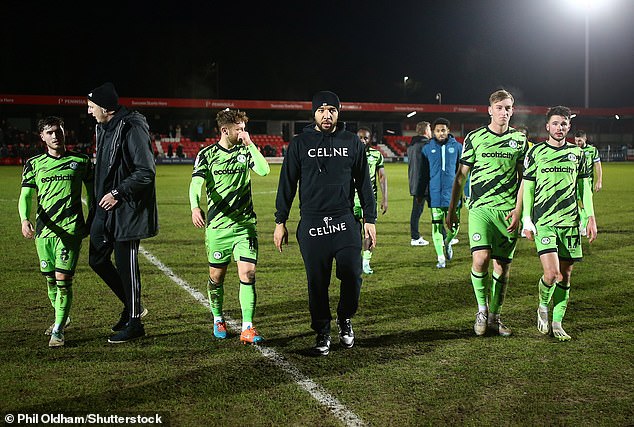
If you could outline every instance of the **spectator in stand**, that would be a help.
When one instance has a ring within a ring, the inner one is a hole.
[[[184,152],[184,147],[182,143],[179,143],[176,150],[176,156],[181,159],[185,157]]]
[[[431,130],[430,123],[423,121],[416,124],[416,131],[417,135],[413,136],[410,144],[407,149],[408,165],[408,175],[410,194],[413,198],[413,202],[410,219],[411,246],[425,246],[430,244],[420,235],[419,228],[419,221],[423,211],[425,194],[416,195],[420,174],[420,170],[422,155],[422,149],[428,142],[431,137]]]
[[[173,156],[173,147],[171,143],[169,145],[168,143],[167,156],[168,158],[172,158]]]

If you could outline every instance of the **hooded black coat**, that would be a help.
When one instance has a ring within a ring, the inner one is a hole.
[[[116,241],[137,240],[154,236],[158,233],[158,216],[155,185],[156,167],[149,134],[149,128],[146,118],[138,112],[121,107],[109,122],[96,124],[96,143],[97,147],[95,173],[95,197],[96,205],[92,208],[97,210],[90,232],[110,236]],[[104,211],[98,204],[102,197],[111,190],[116,190],[118,203],[113,211]]]

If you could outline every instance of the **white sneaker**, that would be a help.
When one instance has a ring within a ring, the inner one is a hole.
[[[552,330],[553,336],[559,340],[560,341],[567,341],[571,340],[571,336],[568,335],[564,330],[560,323],[558,325],[556,322],[552,322]]]
[[[499,317],[493,315],[489,315],[487,327],[488,330],[498,335],[505,337],[511,336],[512,332],[510,328],[505,325],[500,319]]]
[[[540,333],[545,334],[543,335],[549,334],[550,330],[549,329],[548,315],[548,311],[543,311],[538,308],[537,311],[537,327]]]
[[[442,268],[446,268],[446,261],[438,261],[437,266],[436,264],[436,268],[440,269]]]
[[[367,260],[363,260],[363,273],[368,274],[373,274],[373,271],[368,261]]]
[[[49,347],[59,347],[64,346],[65,342],[64,336],[64,332],[60,331],[59,332],[55,332],[51,333],[51,337],[49,343]]]
[[[451,240],[450,245],[454,245],[458,243],[459,243],[459,239],[455,238]]]
[[[487,328],[487,313],[483,311],[479,311],[476,315],[476,319],[474,325],[474,331],[476,335],[481,336],[485,335]]]
[[[429,241],[425,240],[422,236],[418,239],[411,239],[411,246],[425,246],[429,245]]]
[[[49,326],[45,332],[45,335],[50,336],[55,326],[55,322]],[[68,316],[65,323],[64,330],[71,322],[71,320],[69,316]]]

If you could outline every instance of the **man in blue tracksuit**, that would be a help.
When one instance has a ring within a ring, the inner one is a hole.
[[[422,148],[422,159],[419,194],[428,194],[428,202],[432,217],[432,237],[438,260],[437,268],[446,268],[446,262],[452,258],[453,254],[451,242],[458,232],[458,227],[445,231],[444,227],[445,219],[448,214],[448,209],[451,199],[452,188],[462,151],[462,146],[449,132],[450,121],[444,118],[437,118],[432,125],[433,138]]]

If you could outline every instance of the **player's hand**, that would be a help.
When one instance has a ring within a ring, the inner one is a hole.
[[[238,133],[238,141],[245,146],[248,146],[253,143],[248,132],[244,131],[242,131]]]
[[[511,233],[516,231],[520,224],[520,213],[515,209],[514,209],[505,217],[506,221],[510,219],[510,223],[508,227],[507,226],[507,231]]]
[[[364,235],[365,239],[368,239],[369,244],[367,249],[371,250],[376,247],[376,229],[375,224],[364,222]]]
[[[454,230],[459,226],[459,222],[457,212],[455,209],[450,209],[445,219],[445,224],[448,230]]]
[[[595,192],[599,192],[602,188],[602,183],[601,181],[597,181],[594,186],[594,190]]]
[[[108,211],[114,209],[118,202],[110,192],[107,192],[103,197],[99,203],[99,206],[104,209]]]
[[[31,222],[27,219],[25,219],[22,223],[22,233],[25,238],[30,239],[34,237],[34,235],[35,231]]]
[[[280,224],[276,224],[274,235],[274,243],[276,247],[281,254],[282,251],[282,245],[284,244],[288,245],[288,231],[284,223]]]
[[[204,228],[205,226],[205,215],[203,211],[199,208],[196,208],[192,209],[192,224],[198,228]]]
[[[387,200],[383,200],[381,203],[381,206],[382,214],[385,214],[387,212],[388,208],[388,204]]]
[[[597,231],[596,220],[594,216],[590,216],[589,218],[588,216],[588,222],[586,230],[586,234],[588,238],[590,243],[592,243],[597,237]]]
[[[537,234],[536,231],[535,225],[533,223],[531,218],[527,216],[522,219],[523,226],[522,231],[522,235],[531,241],[534,240],[534,236]]]

